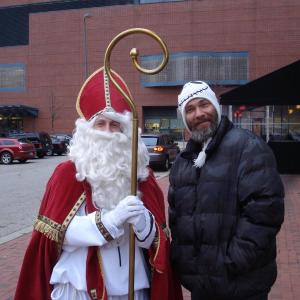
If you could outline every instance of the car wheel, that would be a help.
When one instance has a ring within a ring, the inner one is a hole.
[[[26,159],[20,159],[19,161],[20,163],[24,163],[28,160]]]
[[[162,170],[164,171],[168,171],[170,167],[170,162],[168,157],[167,157],[163,165],[162,166]]]
[[[13,159],[13,157],[11,153],[4,151],[6,152],[1,153],[0,158],[1,163],[5,164],[9,164],[12,163]]]

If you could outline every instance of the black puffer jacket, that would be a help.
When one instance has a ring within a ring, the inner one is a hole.
[[[282,183],[277,171],[273,154],[265,142],[248,131],[234,128],[227,118],[223,117],[216,134],[206,150],[207,156],[206,164],[200,169],[193,166],[193,161],[197,156],[201,148],[198,144],[190,140],[185,151],[178,156],[170,172],[169,207],[169,220],[172,236],[171,256],[173,264],[179,273],[183,286],[200,296],[202,300],[210,299],[243,300],[251,296],[268,292],[276,278],[276,236],[283,221],[284,213],[284,191]]]

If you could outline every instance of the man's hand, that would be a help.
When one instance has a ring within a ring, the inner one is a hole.
[[[103,216],[103,220],[106,224],[108,222],[117,227],[121,226],[130,218],[138,216],[142,214],[143,216],[144,212],[144,206],[141,200],[136,196],[130,195],[125,198],[119,202],[117,206],[112,210],[107,213]]]

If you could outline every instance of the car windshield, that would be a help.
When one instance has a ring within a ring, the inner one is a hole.
[[[34,137],[27,137],[26,139],[31,142],[39,142],[38,138]]]
[[[26,138],[18,138],[18,141],[21,143],[30,143],[30,141]]]
[[[142,139],[146,146],[155,146],[157,145],[158,137],[148,136],[142,136]]]
[[[54,137],[56,140],[60,140],[62,141],[66,138],[64,136],[56,136]]]

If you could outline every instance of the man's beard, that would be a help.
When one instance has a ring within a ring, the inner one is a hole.
[[[113,133],[109,133],[97,130],[93,128],[87,128],[87,126],[77,121],[77,128],[69,149],[69,155],[71,159],[75,164],[77,173],[76,178],[80,181],[86,180],[90,183],[92,190],[92,197],[95,208],[113,209],[122,199],[131,194],[131,139],[122,133],[118,132]],[[148,171],[147,166],[149,162],[149,156],[146,148],[140,139],[138,153],[138,179],[145,180],[148,176]]]
[[[202,144],[205,142],[214,135],[218,127],[218,119],[217,115],[215,115],[209,127],[207,128],[199,129],[195,129],[191,131],[191,139],[198,143]]]

